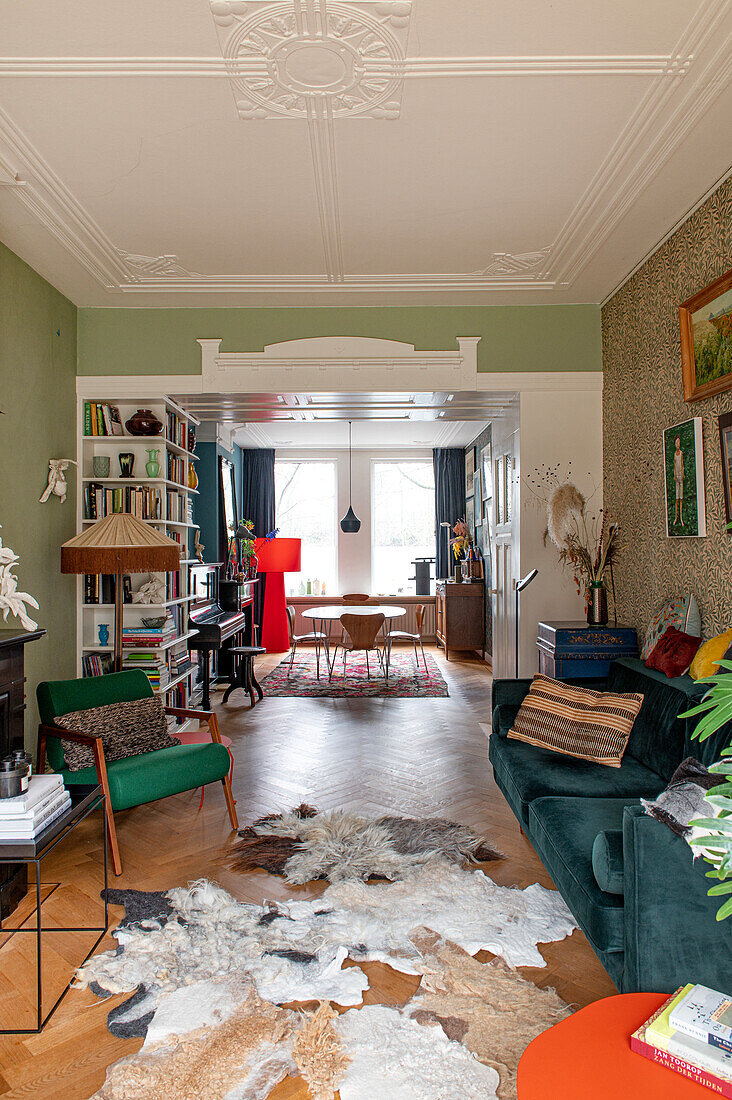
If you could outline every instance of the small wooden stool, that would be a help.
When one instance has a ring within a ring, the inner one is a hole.
[[[242,688],[249,694],[252,708],[256,705],[255,690],[259,700],[263,698],[262,688],[256,678],[254,670],[254,656],[265,653],[267,649],[256,646],[233,646],[228,650],[235,663],[234,678],[227,688],[223,697],[223,703],[227,702],[232,692],[238,688]]]

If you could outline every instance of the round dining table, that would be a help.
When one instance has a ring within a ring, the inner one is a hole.
[[[335,621],[339,621],[342,615],[349,614],[360,616],[384,615],[384,623],[382,627],[382,637],[386,637],[386,624],[407,614],[406,608],[396,605],[374,604],[362,604],[323,605],[310,608],[302,611],[303,618],[310,619],[316,624],[315,629],[323,633],[330,633],[329,624],[326,632],[325,625]],[[332,675],[335,658],[334,653],[333,664],[328,663],[329,679]]]

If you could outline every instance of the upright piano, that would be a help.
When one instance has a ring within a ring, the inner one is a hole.
[[[203,687],[202,706],[204,710],[211,710],[210,689],[212,681],[231,668],[231,662],[227,658],[227,651],[230,645],[252,645],[252,621],[253,596],[250,588],[255,582],[246,582],[242,585],[235,585],[231,582],[220,583],[218,577],[219,565],[203,565],[191,567],[191,590],[195,597],[189,608],[188,631],[196,631],[188,641],[188,649],[199,652]],[[216,665],[211,669],[212,654]]]

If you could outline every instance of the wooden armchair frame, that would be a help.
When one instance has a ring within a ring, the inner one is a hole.
[[[48,737],[64,740],[86,745],[92,748],[99,783],[105,795],[105,812],[107,833],[112,859],[114,874],[120,876],[122,870],[102,739],[102,734],[89,734],[41,723],[38,730],[37,759],[36,773],[41,775],[45,772],[46,758],[46,742]],[[216,712],[180,708],[165,706],[165,713],[176,717],[197,719],[208,726],[212,742],[222,744]],[[238,820],[230,780],[230,772],[221,780],[230,822],[233,830],[238,830]]]

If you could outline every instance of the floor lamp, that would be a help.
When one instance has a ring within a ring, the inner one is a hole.
[[[267,574],[262,620],[261,645],[269,652],[286,652],[289,648],[289,635],[286,610],[284,579],[284,572],[299,572],[301,568],[301,540],[297,538],[284,538],[276,537],[269,540],[257,539],[255,546],[255,553],[258,558],[258,572]]]
[[[61,546],[61,572],[76,574],[111,574],[115,576],[114,667],[115,672],[122,670],[123,590],[123,574],[176,571],[180,568],[181,546],[150,525],[129,514],[115,513],[97,521],[83,532]]]
[[[533,580],[538,575],[538,570],[534,568],[522,578],[514,582],[515,594],[515,674],[517,680],[519,676],[519,595]]]

